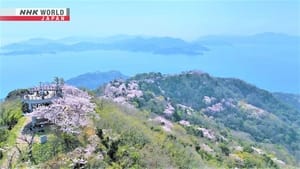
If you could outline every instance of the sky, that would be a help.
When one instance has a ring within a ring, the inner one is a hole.
[[[71,22],[0,22],[0,46],[19,41],[34,38],[40,38],[61,39],[67,37],[103,37],[119,35],[167,36],[192,41],[204,36],[213,35],[251,35],[269,32],[300,36],[300,0],[225,0],[221,1],[213,0],[199,1],[179,0],[174,1],[170,0],[161,1],[157,0],[148,1],[144,0],[134,1],[114,0],[5,0],[0,0],[0,8],[70,8]],[[163,56],[135,53],[122,53],[113,51],[101,53],[65,53],[42,56],[0,56],[0,98],[5,96],[8,91],[32,85],[32,82],[42,80],[46,81],[61,74],[68,78],[84,73],[99,70],[120,70],[121,72],[134,74],[138,72],[159,71],[167,73],[174,73],[191,69],[200,69],[216,76],[241,78],[267,90],[276,91],[299,92],[299,78],[300,66],[300,50],[292,51],[287,51],[281,46],[276,50],[263,48],[255,50],[246,46],[239,48],[233,48],[222,50],[212,50],[201,57],[194,58],[183,56],[173,56],[172,63],[168,63],[170,59]],[[52,65],[45,68],[51,58],[55,58]],[[284,75],[289,80],[284,80],[276,74]],[[75,66],[65,66],[70,64],[70,59]],[[118,63],[114,60],[123,60]],[[296,86],[293,90],[290,86]],[[288,53],[292,53],[289,57]],[[18,65],[13,67],[10,65]]]
[[[241,1],[218,1],[214,0],[210,1],[170,1],[172,0],[164,1],[155,0],[149,1],[124,1],[112,0],[108,1],[84,0],[45,0],[41,1],[33,0],[0,0],[0,8],[33,7],[67,7],[71,8],[71,22],[0,22],[0,32],[1,44],[5,44],[20,40],[38,37],[51,38],[56,39],[71,36],[109,36],[119,34],[139,35],[162,36],[169,36],[181,38],[187,40],[194,40],[202,36],[209,35],[248,35],[265,32],[271,32],[284,33],[294,35],[300,35],[300,1],[292,1],[288,0],[276,1],[253,1],[247,0]]]

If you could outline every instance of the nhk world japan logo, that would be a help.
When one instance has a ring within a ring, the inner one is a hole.
[[[1,8],[0,11],[0,21],[70,21],[70,8]]]

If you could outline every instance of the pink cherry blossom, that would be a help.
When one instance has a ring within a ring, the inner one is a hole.
[[[91,98],[88,93],[71,86],[66,86],[66,85],[62,87],[63,93],[63,98],[57,98],[52,100],[52,104],[48,106],[40,106],[33,111],[29,116],[34,116],[40,119],[46,119],[50,122],[58,126],[62,131],[70,133],[78,133],[80,127],[86,126],[88,122],[87,117],[90,114],[94,113],[95,104],[91,103]]]

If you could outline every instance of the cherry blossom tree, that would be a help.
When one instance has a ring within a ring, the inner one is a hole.
[[[33,111],[30,115],[38,118],[39,119],[46,119],[50,122],[58,126],[60,130],[69,133],[78,133],[80,128],[87,125],[88,121],[87,115],[93,115],[95,106],[91,101],[91,98],[88,93],[71,86],[64,85],[62,88],[63,92],[63,98],[56,98],[52,100],[52,104],[45,106],[40,106]]]

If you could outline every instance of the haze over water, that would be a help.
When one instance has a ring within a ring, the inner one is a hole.
[[[299,86],[300,82],[299,77],[300,72],[299,67],[299,56],[289,55],[288,51],[281,51],[278,49],[272,49],[272,51],[263,51],[256,46],[255,52],[253,46],[242,46],[222,46],[210,47],[210,50],[199,56],[175,55],[159,55],[140,52],[110,51],[98,51],[80,52],[76,53],[72,52],[66,52],[55,54],[0,56],[1,68],[0,66],[1,80],[1,95],[2,99],[10,91],[17,88],[24,88],[36,85],[41,81],[50,81],[56,76],[62,77],[66,79],[88,72],[117,70],[122,72],[123,74],[132,76],[138,73],[151,72],[158,72],[174,74],[189,70],[201,70],[214,76],[239,78],[266,90],[284,92],[299,93]],[[287,57],[273,57],[282,53]]]

